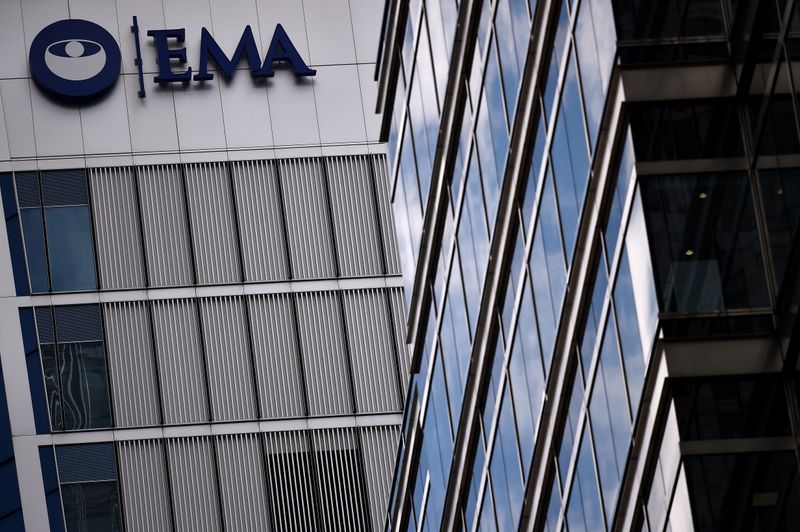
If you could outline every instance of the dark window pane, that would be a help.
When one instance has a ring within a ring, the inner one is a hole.
[[[49,292],[49,284],[47,268],[47,254],[45,248],[44,227],[41,208],[25,208],[20,211],[22,223],[31,289],[34,293]]]
[[[65,519],[68,532],[101,532],[122,531],[121,518],[121,512],[116,481],[99,482],[68,484],[62,484],[61,488]]]
[[[653,176],[641,180],[643,204],[657,283],[657,289],[662,311],[669,312],[694,313],[728,309],[759,308],[769,306],[766,283],[749,182],[746,174],[732,173],[728,174],[696,174]]]
[[[58,348],[64,415],[64,429],[69,430],[107,427],[111,426],[111,416],[109,400],[105,354],[102,342],[75,343],[59,344]]]
[[[41,172],[42,197],[44,206],[65,206],[88,205],[89,201],[85,170],[67,170],[45,171]]]
[[[668,1],[636,0],[613,0],[614,12],[619,40],[644,39],[721,35],[725,32],[721,0],[674,0]]]
[[[761,138],[757,149],[758,155],[776,155],[795,154],[800,152],[800,142],[794,118],[794,109],[791,95],[784,95],[776,94],[771,96],[766,113]],[[762,97],[754,97],[750,104],[751,118],[751,126],[756,129],[762,105]]]
[[[52,280],[52,288],[53,292],[97,289],[96,280],[91,222],[88,207],[58,207],[45,209],[45,215],[48,238],[48,250],[50,261]]]
[[[759,377],[724,377],[709,379],[677,379],[670,381],[681,440],[695,440],[784,436],[790,434],[789,421],[782,382],[779,376]]]
[[[58,431],[63,430],[63,420],[57,361],[56,356],[55,344],[42,344],[40,348],[42,360],[42,367],[44,375],[47,402],[49,407],[51,427],[53,431]]]
[[[793,243],[797,240],[798,230],[800,223],[800,169],[789,169],[763,170],[759,171],[761,182],[761,190],[769,235],[770,248],[777,287],[781,286],[785,276]]]
[[[757,454],[736,454],[683,457],[695,530],[699,532],[707,531],[800,530],[800,489],[797,476],[797,462],[794,451]]]

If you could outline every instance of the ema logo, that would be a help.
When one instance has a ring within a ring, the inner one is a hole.
[[[84,101],[101,95],[112,87],[119,76],[121,61],[120,49],[113,36],[97,24],[85,20],[71,19],[56,22],[43,29],[34,39],[29,54],[31,73],[37,84],[50,95],[69,101]],[[235,50],[230,57],[223,51],[206,28],[202,28],[198,71],[194,75],[191,68],[175,72],[178,65],[187,63],[187,49],[181,46],[185,38],[185,28],[147,31],[147,35],[153,39],[159,71],[153,80],[158,84],[202,82],[214,79],[214,74],[208,70],[210,59],[217,65],[219,74],[227,80],[231,79],[240,60],[246,59],[252,78],[265,78],[274,76],[273,63],[287,63],[297,77],[314,76],[316,71],[308,67],[299,54],[282,26],[278,23],[262,64],[251,26],[246,27]],[[134,15],[131,30],[134,36],[136,55],[134,62],[138,70],[139,88],[138,94],[142,99],[146,95],[142,65],[140,35],[137,19]]]
[[[58,21],[44,28],[34,39],[30,49],[29,58],[31,73],[37,84],[50,94],[69,99],[81,100],[98,96],[114,85],[120,71],[121,57],[119,47],[110,33],[95,23],[83,20],[74,19]]]

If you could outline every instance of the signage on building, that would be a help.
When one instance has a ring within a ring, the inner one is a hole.
[[[100,96],[114,86],[119,76],[122,60],[119,45],[107,30],[92,22],[78,19],[67,19],[50,24],[38,33],[31,44],[29,55],[31,74],[38,86],[53,97],[69,101],[84,101]],[[224,51],[205,27],[201,31],[199,50],[189,50],[185,45],[185,28],[149,30],[145,33],[153,42],[158,68],[152,82],[159,84],[203,82],[214,79],[216,74],[228,80],[234,76],[237,64],[243,60],[247,62],[251,76],[256,79],[273,77],[275,63],[287,65],[297,77],[314,76],[316,71],[308,67],[282,26],[278,23],[262,61],[251,26],[246,26],[235,49],[229,52]],[[134,60],[138,73],[139,97],[146,97],[146,92],[142,60],[140,32],[137,17],[133,17],[131,29],[135,43],[136,56]],[[198,54],[199,59],[197,71],[185,66],[188,56]],[[209,70],[211,61],[216,65],[216,71]]]

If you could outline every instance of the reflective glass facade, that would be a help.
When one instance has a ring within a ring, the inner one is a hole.
[[[481,0],[388,0],[379,64],[382,134],[389,144],[392,190],[404,271],[412,374],[386,527],[392,530],[788,530],[797,528],[797,386],[798,338],[796,316],[800,286],[799,195],[794,178],[800,159],[798,109],[794,88],[798,18],[795,2],[573,0],[553,1]]]

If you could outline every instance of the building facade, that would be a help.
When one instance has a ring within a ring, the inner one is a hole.
[[[383,6],[371,0],[143,0],[131,3],[97,0],[10,1],[0,4],[0,116],[0,184],[5,222],[0,238],[0,527],[3,531],[210,530],[376,530],[383,527],[409,372],[403,333],[402,281],[389,198],[385,150],[378,140],[375,68]]]
[[[386,527],[392,530],[794,530],[800,526],[798,464],[798,303],[800,299],[800,178],[800,129],[796,88],[800,5],[793,1],[677,0],[388,0],[381,48],[378,108],[384,114],[380,137],[388,141],[391,184],[405,279],[412,374]]]

